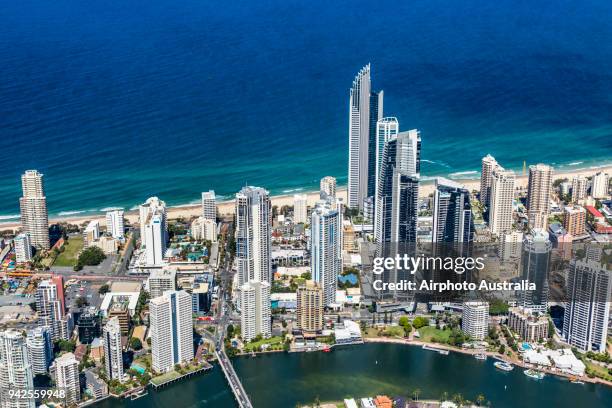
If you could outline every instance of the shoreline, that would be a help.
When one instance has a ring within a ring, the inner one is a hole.
[[[436,177],[446,177],[462,184],[471,191],[480,189],[480,178],[450,178],[454,174],[472,174],[474,171],[466,172],[449,173],[444,176],[429,176],[420,183],[419,197],[426,197],[433,193],[434,187],[434,181]],[[600,171],[612,174],[612,163],[591,168],[563,169],[554,171],[553,181],[559,178],[570,178],[576,176],[591,176]],[[307,204],[312,207],[319,198],[319,191],[297,190],[293,193],[270,195],[272,206],[293,205],[293,195],[298,194],[307,195]],[[49,218],[49,224],[62,223],[79,224],[93,220],[100,220],[103,224],[105,220],[105,212],[78,215],[53,216]],[[200,215],[201,204],[181,204],[168,207],[168,219],[188,218]],[[218,211],[220,216],[232,215],[234,211],[234,199],[217,202]],[[13,221],[3,221],[0,215],[0,229],[15,230],[19,229],[21,225],[18,217]],[[516,188],[527,188],[528,176],[516,171],[517,175],[516,180]],[[133,224],[138,222],[138,209],[124,210],[126,219]],[[337,196],[347,202],[347,187],[343,185],[337,188]],[[111,209],[121,209],[118,207],[108,207],[109,212]]]

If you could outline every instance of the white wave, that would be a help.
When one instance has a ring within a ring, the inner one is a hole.
[[[58,213],[58,216],[67,216],[79,214],[81,214],[87,212],[83,210],[81,211],[63,211]]]
[[[457,172],[451,173],[450,172],[449,177],[453,178],[454,176],[455,178],[458,177],[467,176],[479,174],[479,172],[477,171],[463,171],[461,172]]]
[[[101,209],[98,211],[105,212],[106,212],[118,210],[122,210],[125,208],[123,207],[106,207]]]
[[[576,162],[572,162],[567,165],[569,166],[576,166],[581,164],[585,162],[582,161],[578,161]]]
[[[450,165],[446,164],[448,163],[440,162],[436,161],[427,159],[421,159],[422,162],[426,162],[427,163],[439,165],[445,167],[450,168]]]
[[[130,211],[133,211],[139,209],[139,205],[136,205],[132,207],[128,210]]]
[[[303,191],[305,189],[303,188],[293,188],[295,189],[290,189],[282,190],[282,193],[287,193]]]
[[[0,215],[0,220],[5,220],[18,219],[20,218],[20,214],[15,214],[17,215]]]

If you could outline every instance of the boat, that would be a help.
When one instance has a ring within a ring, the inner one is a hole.
[[[449,351],[444,349],[441,349],[433,347],[427,345],[423,345],[422,348],[422,349],[432,351],[438,352],[440,354],[444,355],[448,355],[449,353]]]
[[[576,378],[571,378],[570,381],[571,383],[576,384],[585,384],[584,382],[579,380]]]
[[[322,351],[327,353],[330,352],[331,352],[331,348],[329,347],[324,347]]]
[[[480,354],[475,354],[475,358],[478,360],[487,360],[487,355],[483,353],[478,353]]]
[[[498,361],[494,363],[494,366],[499,369],[505,371],[511,371],[515,368],[510,364],[502,361]]]
[[[539,380],[543,378],[544,378],[545,374],[541,372],[531,369],[529,369],[524,371],[524,374],[529,377],[532,378]]]

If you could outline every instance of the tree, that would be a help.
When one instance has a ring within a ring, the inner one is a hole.
[[[413,400],[418,401],[419,393],[420,395],[421,391],[419,388],[417,388],[413,390],[412,395]]]
[[[79,296],[78,298],[77,296],[76,303],[77,307],[81,308],[86,306],[89,304],[86,298],[81,296]]]
[[[104,284],[99,288],[98,292],[100,295],[104,295],[110,291],[110,288],[108,284]]]
[[[140,339],[136,337],[132,337],[130,341],[130,345],[132,349],[137,351],[142,349],[142,343]]]
[[[419,316],[414,319],[412,324],[414,328],[418,330],[418,329],[428,325],[428,321],[427,318]]]
[[[408,317],[404,316],[403,316],[401,317],[400,317],[398,322],[400,326],[404,327],[409,324],[409,322]]]
[[[59,351],[66,352],[72,352],[75,350],[76,346],[76,342],[72,341],[64,340],[59,340],[57,343],[57,348]]]
[[[486,400],[485,396],[483,394],[479,394],[476,399],[476,402],[478,406],[481,406]]]
[[[91,266],[98,265],[107,257],[104,253],[100,248],[92,246],[87,248],[82,251],[78,258],[77,265],[87,265]]]

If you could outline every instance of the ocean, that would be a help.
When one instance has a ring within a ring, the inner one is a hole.
[[[172,206],[198,201],[201,191],[211,189],[228,199],[245,184],[262,186],[277,194],[316,189],[320,178],[329,174],[346,184],[348,133],[348,90],[357,71],[370,61],[374,88],[385,91],[384,114],[398,117],[401,129],[420,128],[423,141],[423,176],[477,177],[481,157],[490,152],[507,168],[521,169],[524,163],[545,162],[561,169],[592,167],[612,162],[612,2],[605,0],[577,1],[470,0],[459,2],[436,0],[392,1],[341,0],[333,2],[287,0],[283,1],[127,0],[118,1],[24,0],[17,2],[4,1],[0,9],[0,222],[17,220],[21,172],[33,168],[44,173],[49,212],[56,216],[121,207],[129,209],[155,194]]]

